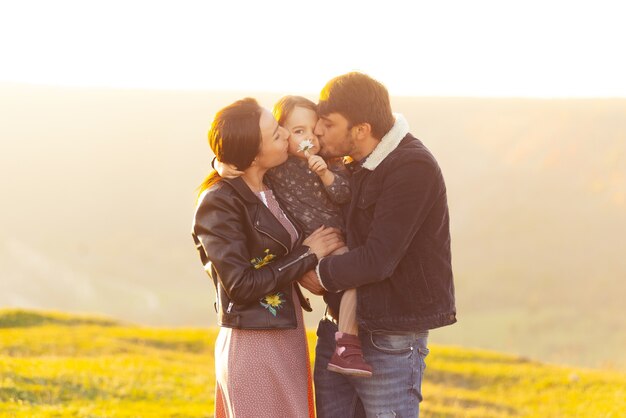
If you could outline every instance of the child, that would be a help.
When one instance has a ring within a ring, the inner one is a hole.
[[[289,131],[289,158],[285,163],[268,171],[266,175],[274,194],[280,199],[283,209],[289,212],[304,228],[304,232],[307,236],[322,225],[339,228],[345,234],[345,227],[340,205],[348,202],[351,195],[348,181],[340,172],[344,168],[342,164],[337,164],[331,167],[317,154],[319,150],[319,142],[313,131],[318,120],[317,107],[312,101],[300,96],[285,96],[274,105],[273,113],[279,124]],[[369,377],[373,374],[371,366],[364,361],[358,334],[358,326],[356,320],[356,289],[349,289],[344,292],[341,300],[338,323],[338,331],[335,336],[337,346],[328,365],[328,370],[354,376]],[[225,176],[237,173],[218,163],[217,170]],[[333,255],[345,253],[349,250],[345,247],[336,251]]]

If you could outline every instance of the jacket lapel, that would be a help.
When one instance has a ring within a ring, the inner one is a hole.
[[[291,237],[289,233],[272,213],[258,197],[250,189],[242,178],[239,177],[234,179],[222,179],[227,183],[232,186],[235,191],[246,201],[254,205],[254,209],[252,215],[255,228],[269,236],[273,239],[279,241],[289,252],[292,247]]]

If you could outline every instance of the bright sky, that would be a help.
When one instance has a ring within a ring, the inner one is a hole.
[[[622,97],[626,97],[626,8],[623,1],[481,0],[465,1],[333,0],[179,1],[88,0],[70,1],[0,0],[0,82],[21,82],[66,85],[180,89],[205,89],[317,93],[329,78],[355,69],[367,73],[383,82],[393,95],[444,96]]]

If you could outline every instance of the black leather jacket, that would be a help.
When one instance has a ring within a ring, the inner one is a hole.
[[[299,231],[300,238],[292,247],[290,235],[264,204],[258,199],[241,178],[222,180],[208,189],[200,198],[196,209],[192,231],[192,235],[206,270],[212,278],[216,287],[216,307],[219,325],[230,328],[253,329],[296,328],[296,306],[293,306],[293,291],[296,291],[301,305],[306,310],[311,311],[309,302],[302,294],[298,284],[294,282],[306,272],[315,268],[318,260],[315,254],[302,244],[303,237],[299,227],[293,219],[288,217]]]

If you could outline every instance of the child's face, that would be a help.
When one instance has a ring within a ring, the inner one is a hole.
[[[299,149],[301,142],[308,139],[314,146],[307,151],[311,154],[317,154],[320,148],[318,138],[313,132],[318,119],[316,112],[310,109],[304,107],[296,106],[284,123],[284,127],[289,131],[289,141],[288,154],[296,156],[304,159],[308,158]]]

